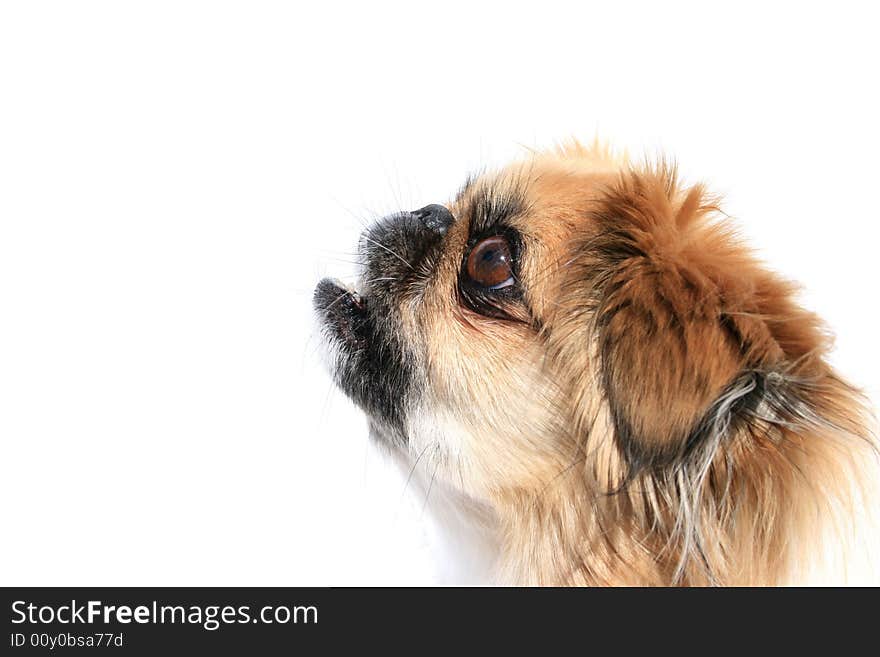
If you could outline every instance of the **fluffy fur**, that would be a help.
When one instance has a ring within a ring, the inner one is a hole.
[[[376,438],[478,506],[498,529],[498,577],[502,582],[549,585],[769,585],[802,581],[826,545],[843,545],[854,532],[853,519],[871,492],[875,448],[863,399],[825,361],[830,342],[818,318],[797,305],[792,285],[767,270],[740,241],[703,186],[684,186],[669,163],[635,166],[599,146],[586,148],[576,143],[470,180],[437,221],[436,214],[401,213],[382,221],[361,239],[364,275],[356,293],[324,281],[315,300],[336,358],[333,368],[340,386],[368,411]],[[516,291],[503,294],[470,288],[461,266],[474,243],[487,235],[508,235],[515,258]]]

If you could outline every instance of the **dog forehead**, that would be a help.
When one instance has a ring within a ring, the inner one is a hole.
[[[467,181],[452,205],[457,217],[467,221],[471,230],[480,229],[479,220],[492,211],[503,220],[506,225],[515,229],[524,236],[549,242],[565,237],[572,230],[589,222],[589,210],[601,196],[602,191],[618,180],[619,169],[608,166],[589,166],[560,157],[544,155],[538,158],[512,164],[498,171],[483,174]]]

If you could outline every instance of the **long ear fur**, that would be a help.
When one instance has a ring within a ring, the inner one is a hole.
[[[701,186],[681,189],[673,167],[662,165],[658,168],[624,174],[617,185],[606,192],[593,213],[589,233],[579,245],[572,285],[590,290],[592,298],[585,307],[596,342],[601,384],[609,405],[619,445],[636,464],[676,461],[698,442],[711,410],[749,372],[782,373],[803,378],[820,376],[828,371],[821,357],[829,344],[818,319],[793,303],[793,287],[766,272],[719,217],[714,200],[708,197]]]
[[[851,500],[852,485],[859,476],[863,446],[872,444],[859,394],[837,377],[823,358],[830,344],[817,317],[795,304],[793,287],[761,267],[720,218],[715,203],[700,186],[681,188],[672,166],[626,172],[598,201],[582,237],[573,244],[552,332],[559,338],[555,355],[564,359],[572,382],[596,376],[620,453],[628,471],[619,491],[630,502],[598,505],[597,514],[643,509],[642,523],[667,551],[676,552],[666,571],[672,581],[682,583],[775,583],[794,567],[796,544],[814,545],[823,517],[838,514]],[[595,418],[595,406],[575,403],[575,426],[588,428]],[[568,351],[577,335],[590,344],[594,357],[588,362]]]

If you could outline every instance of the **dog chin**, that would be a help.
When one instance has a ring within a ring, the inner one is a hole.
[[[368,295],[332,279],[323,279],[314,292],[313,303],[325,341],[330,351],[330,369],[336,383],[368,416],[380,435],[395,443],[403,444],[407,441],[404,426],[407,408],[412,397],[413,361],[390,325],[393,321],[376,295]]]

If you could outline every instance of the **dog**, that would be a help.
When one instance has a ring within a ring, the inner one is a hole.
[[[366,413],[375,440],[411,465],[430,463],[431,485],[445,486],[484,516],[498,538],[494,582],[524,585],[778,585],[804,582],[820,555],[847,542],[873,481],[870,474],[877,452],[867,401],[826,362],[830,339],[820,319],[797,304],[794,286],[770,271],[741,242],[716,199],[701,185],[685,185],[669,161],[635,164],[603,145],[572,142],[468,179],[452,201],[387,216],[365,230],[358,244],[363,273],[355,289],[326,278],[318,284],[313,298],[338,386]]]

